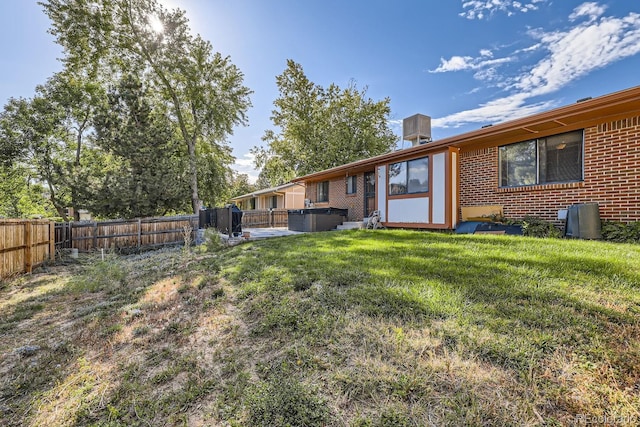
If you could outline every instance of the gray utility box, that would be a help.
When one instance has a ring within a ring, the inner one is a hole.
[[[288,229],[292,231],[311,232],[332,230],[345,221],[348,214],[347,209],[325,208],[311,208],[307,209],[288,210]]]
[[[572,205],[568,208],[564,235],[571,238],[590,239],[602,239],[601,226],[601,222],[599,214],[599,205],[596,203],[586,203],[584,204],[576,204]]]

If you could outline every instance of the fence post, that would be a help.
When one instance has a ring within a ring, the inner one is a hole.
[[[98,249],[98,222],[96,222],[98,221],[94,222],[93,233],[93,249],[96,250]]]
[[[233,237],[233,219],[232,215],[233,215],[232,207],[230,206],[227,208],[228,212],[228,235],[230,238]]]
[[[55,262],[55,224],[54,220],[49,222],[50,232],[49,239],[50,239],[49,243],[50,259],[53,262]]]
[[[137,225],[138,223],[138,227],[137,244],[137,248],[140,249],[141,245],[141,234],[142,236],[141,227],[141,218],[138,218]]]
[[[32,273],[32,240],[31,225],[29,221],[25,221],[24,224],[25,255],[25,267],[26,273]]]

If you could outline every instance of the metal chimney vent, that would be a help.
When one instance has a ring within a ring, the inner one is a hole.
[[[421,114],[416,114],[403,120],[403,140],[407,140],[412,142],[412,146],[431,141],[431,117]]]

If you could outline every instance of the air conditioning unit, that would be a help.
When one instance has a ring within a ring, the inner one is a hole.
[[[403,140],[411,141],[413,146],[429,142],[431,142],[431,117],[421,114],[416,114],[403,120]]]

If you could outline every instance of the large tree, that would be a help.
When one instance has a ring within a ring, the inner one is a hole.
[[[93,122],[96,134],[95,142],[98,149],[91,152],[97,157],[101,157],[102,161],[93,163],[101,169],[94,168],[85,205],[98,215],[107,216],[117,216],[129,218],[162,215],[172,211],[180,211],[184,209],[184,191],[188,188],[183,158],[180,154],[180,147],[161,104],[155,106],[152,99],[136,75],[127,75],[117,85],[109,91],[107,101],[100,109]]]
[[[280,131],[267,130],[262,139],[268,146],[254,147],[255,165],[262,170],[259,182],[273,186],[286,182],[296,176],[307,174],[387,152],[393,148],[397,139],[388,125],[390,110],[388,97],[377,102],[367,97],[366,89],[359,90],[353,82],[345,90],[332,83],[327,89],[310,81],[304,73],[301,65],[289,59],[286,70],[275,79],[281,95],[275,100],[271,120]]]
[[[19,98],[9,100],[0,116],[0,145],[12,148],[2,150],[3,157],[2,162],[7,174],[12,171],[11,176],[16,177],[15,172],[21,170],[26,171],[18,175],[23,178],[42,183],[46,186],[46,194],[61,218],[65,216],[65,209],[70,203],[70,189],[63,184],[64,159],[68,158],[70,154],[68,147],[63,139],[64,135],[60,132],[63,112],[39,95],[31,99]]]
[[[41,4],[52,22],[51,32],[64,49],[66,66],[75,70],[84,69],[89,74],[126,74],[135,68],[143,70],[146,77],[171,108],[171,115],[188,155],[190,178],[190,197],[194,213],[200,208],[199,181],[198,144],[206,144],[214,147],[212,152],[225,152],[216,148],[226,145],[226,139],[236,125],[246,124],[246,111],[250,106],[250,90],[243,85],[243,74],[229,59],[213,51],[212,45],[198,36],[192,36],[184,11],[177,9],[168,11],[156,0],[97,0],[90,2],[83,0],[49,0]],[[223,170],[228,157],[221,156],[215,159],[219,164],[217,169]]]
[[[46,193],[60,216],[65,218],[67,206],[79,207],[79,193],[85,185],[87,172],[82,161],[82,152],[91,131],[90,123],[103,92],[100,85],[93,82],[84,76],[65,71],[54,74],[45,84],[36,87],[36,95],[32,98],[10,99],[0,116],[0,160],[11,167],[20,166],[28,170],[29,179],[40,183],[46,187]]]

